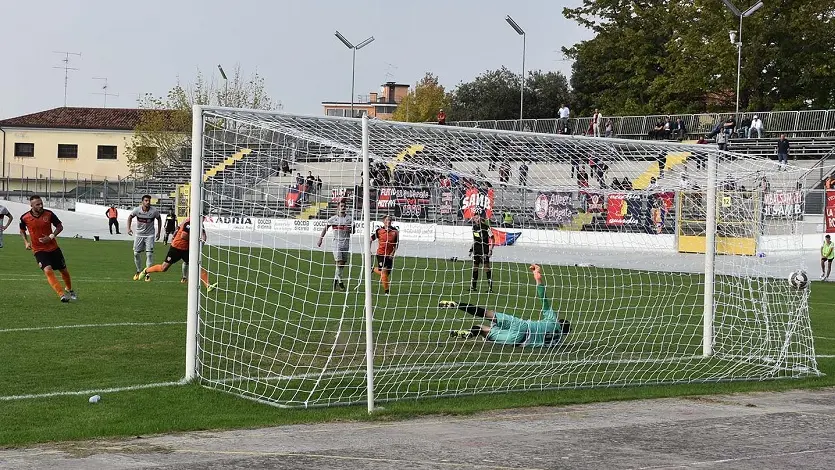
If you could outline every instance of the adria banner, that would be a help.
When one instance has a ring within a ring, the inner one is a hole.
[[[642,222],[640,216],[642,203],[640,194],[632,193],[613,193],[608,195],[607,200],[607,225],[622,226],[640,226]]]
[[[487,218],[492,218],[493,211],[494,193],[493,188],[479,188],[471,187],[466,190],[465,196],[462,201],[462,215],[464,219],[468,219],[472,218],[476,209],[481,208],[485,209]]]
[[[571,222],[573,215],[572,194],[565,192],[540,192],[534,203],[534,213],[537,220],[565,224]]]
[[[763,194],[763,210],[765,217],[773,219],[790,218],[794,219],[802,216],[803,195],[801,191],[779,191],[777,192],[768,192]]]
[[[825,218],[825,227],[826,233],[835,233],[835,190],[827,190],[826,193]]]

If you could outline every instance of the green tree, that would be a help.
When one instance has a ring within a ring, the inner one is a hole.
[[[520,76],[503,67],[500,69],[486,72],[476,77],[473,81],[459,84],[453,92],[451,101],[450,120],[511,120],[519,118]],[[568,80],[559,72],[530,71],[525,82],[524,101],[524,115],[525,119],[546,118],[554,118],[559,107],[569,97]]]
[[[580,114],[590,114],[596,106],[609,114],[636,114],[729,111],[735,109],[737,50],[728,40],[728,31],[738,29],[738,19],[720,2],[712,0],[659,0],[654,2],[621,0],[583,0],[581,7],[563,9],[563,15],[596,32],[595,38],[562,50],[574,60],[571,82],[573,91],[571,107]],[[825,108],[835,105],[835,53],[835,3],[810,0],[766,1],[764,7],[744,20],[740,101],[741,110]],[[735,1],[743,11],[754,2]]]
[[[449,108],[449,97],[444,88],[439,82],[438,78],[430,72],[426,72],[424,76],[399,104],[392,118],[394,121],[413,122],[424,122],[435,121],[439,110]]]
[[[239,66],[235,66],[227,82],[220,85],[212,79],[207,79],[199,70],[193,83],[184,85],[178,80],[176,85],[163,97],[146,94],[138,100],[138,107],[141,111],[139,122],[130,141],[126,145],[127,164],[135,177],[149,177],[162,168],[181,158],[181,149],[189,146],[191,141],[192,106],[196,104],[222,106],[251,109],[274,109],[275,105],[267,93],[264,79],[256,72],[248,76],[244,75]]]

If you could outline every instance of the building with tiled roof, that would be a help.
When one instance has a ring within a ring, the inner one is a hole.
[[[32,172],[44,175],[51,172],[54,179],[67,178],[76,179],[76,172],[79,179],[114,180],[128,176],[130,172],[125,153],[125,149],[144,113],[162,113],[176,121],[182,119],[174,118],[176,111],[109,108],[92,108],[63,107],[0,120],[0,138],[2,142],[2,178],[7,172],[14,178],[16,169],[20,173]]]

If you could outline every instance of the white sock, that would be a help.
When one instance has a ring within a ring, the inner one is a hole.
[[[146,266],[149,267],[153,265],[153,255],[154,255],[152,251],[147,251],[146,254]]]
[[[141,262],[141,252],[135,252],[134,258],[135,260],[136,272],[138,272],[142,271]]]
[[[188,264],[186,263],[182,263],[182,278],[187,278],[188,276]]]
[[[344,267],[342,266],[337,266],[336,268],[336,272],[335,279],[340,282],[342,282],[342,276]]]

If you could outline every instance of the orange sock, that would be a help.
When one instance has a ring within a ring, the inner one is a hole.
[[[163,272],[163,269],[162,264],[156,264],[145,269],[146,273]]]
[[[389,291],[389,277],[386,271],[383,271],[381,275],[382,284],[385,291]]]
[[[202,268],[201,269],[200,274],[200,278],[204,285],[208,286],[209,284],[208,274],[206,270]]]
[[[48,282],[55,292],[60,296],[62,296],[64,292],[62,288],[53,271],[49,270],[50,271],[44,271]]]
[[[66,287],[68,290],[72,290],[72,284],[70,275],[67,269],[64,270],[60,272],[64,283]]]

